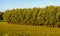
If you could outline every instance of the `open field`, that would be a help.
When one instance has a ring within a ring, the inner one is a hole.
[[[30,26],[26,25],[21,25],[13,24],[9,24],[5,22],[0,22],[0,36],[60,36],[60,28],[54,28],[42,26],[36,26],[28,25]]]

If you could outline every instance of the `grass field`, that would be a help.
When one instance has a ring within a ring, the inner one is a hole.
[[[60,28],[54,28],[42,26],[36,26],[28,25],[30,26],[26,25],[19,25],[13,24],[9,24],[5,22],[0,22],[0,36],[60,36]]]

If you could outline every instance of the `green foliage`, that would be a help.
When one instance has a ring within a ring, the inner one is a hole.
[[[5,13],[1,12],[0,13],[0,21],[4,20],[3,19],[3,16],[1,16]]]
[[[24,24],[31,25],[29,24],[34,25],[55,25],[55,23],[60,21],[60,6],[48,6],[44,8],[35,8],[37,7],[31,8],[26,9],[28,8],[20,9],[18,9],[6,10],[3,15],[4,21],[7,21],[9,23],[15,23],[20,24]]]

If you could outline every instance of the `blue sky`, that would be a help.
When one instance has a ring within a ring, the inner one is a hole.
[[[0,11],[4,11],[8,9],[21,8],[26,8],[39,7],[43,7],[51,5],[60,6],[60,0],[0,0]]]

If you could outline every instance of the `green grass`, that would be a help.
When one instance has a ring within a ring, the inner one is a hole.
[[[9,24],[5,22],[0,22],[0,36],[60,36],[60,28],[54,28],[42,26],[36,26],[28,25],[30,26],[26,25],[19,25],[13,24]]]

